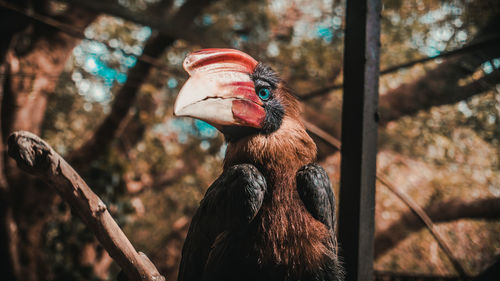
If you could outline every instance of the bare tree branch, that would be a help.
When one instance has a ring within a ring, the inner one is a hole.
[[[427,72],[425,76],[415,81],[403,85],[380,96],[379,108],[381,115],[381,124],[394,120],[406,115],[411,115],[421,110],[436,106],[453,103],[481,93],[495,86],[500,81],[496,72],[481,81],[481,88],[473,82],[469,87],[457,84],[460,79],[472,74],[481,64],[490,59],[500,56],[500,39],[497,28],[500,24],[500,14],[495,14],[470,43],[459,49],[443,53],[437,56],[425,58],[409,62],[382,70],[381,74],[391,73],[401,69],[438,58],[448,57],[448,59],[434,69]],[[327,86],[299,96],[301,100],[308,100],[314,97],[325,95],[336,89],[341,89],[341,84]]]
[[[453,56],[477,51],[491,46],[500,43],[500,36],[492,36],[492,37],[465,45],[465,46],[458,49],[442,53],[438,55],[414,60],[404,63],[393,66],[380,71],[381,75],[392,73],[402,69],[414,66],[414,65],[442,58],[452,57]],[[341,84],[335,84],[311,91],[310,92],[298,95],[298,98],[303,101],[309,100],[313,98],[326,95],[332,92],[333,90],[342,89],[343,85]]]
[[[89,161],[102,155],[110,143],[114,138],[121,123],[134,103],[137,95],[142,84],[147,78],[152,67],[152,65],[141,61],[137,61],[137,64],[129,70],[128,75],[129,79],[123,85],[115,96],[113,104],[110,112],[85,143],[72,153],[68,158],[71,163],[77,167]],[[150,57],[157,58],[161,56],[165,50],[175,39],[161,35],[157,35],[150,39],[146,44],[144,50],[144,54]]]
[[[101,124],[97,128],[89,139],[69,157],[70,162],[77,167],[82,164],[86,163],[98,156],[102,155],[116,135],[121,123],[134,103],[141,84],[145,81],[151,71],[152,65],[139,59],[137,63],[128,73],[129,78],[115,96],[111,111]],[[188,0],[179,10],[173,18],[169,25],[185,28],[192,24],[193,20],[212,0]],[[160,34],[149,39],[144,48],[143,54],[156,59],[160,57],[168,46],[169,46],[178,38]]]
[[[119,47],[113,46],[106,41],[88,38],[84,34],[83,28],[76,26],[81,26],[81,23],[79,23],[74,20],[75,16],[71,17],[64,17],[60,19],[39,14],[35,12],[31,12],[15,5],[10,4],[0,0],[0,6],[13,12],[17,15],[19,14],[36,21],[44,25],[54,28],[55,31],[61,32],[75,38],[91,41],[105,45],[110,50],[117,50],[124,54],[135,57],[137,55]],[[167,74],[179,74],[179,72],[170,68],[163,64],[157,59],[143,53],[137,60],[151,65],[161,71]],[[10,75],[15,76],[36,77],[36,72],[27,73],[25,72],[17,72]],[[50,78],[58,79],[60,75],[56,74],[51,74]],[[75,12],[76,8],[72,8],[68,13]],[[129,77],[129,79],[134,79],[134,77]],[[1,42],[0,47],[3,46]],[[82,10],[86,11],[88,10],[82,9]]]
[[[107,1],[83,0],[61,0],[64,2],[70,3],[76,6],[84,8],[98,13],[102,13],[121,18],[141,25],[148,26],[166,36],[173,37],[177,39],[182,39],[195,44],[206,45],[206,44],[225,45],[224,39],[220,38],[207,37],[202,33],[197,33],[187,25],[175,25],[173,21],[169,21],[158,15],[166,14],[166,12],[171,6],[173,2],[172,0],[167,0],[151,5],[147,12],[143,12],[139,13],[122,6],[115,2]],[[189,6],[193,9],[204,6],[203,1],[198,1],[195,5]],[[198,15],[196,14],[192,17],[188,17],[187,20],[193,20]],[[183,28],[178,28],[180,26]]]
[[[163,18],[145,13],[138,13],[124,7],[115,2],[107,1],[83,0],[64,0],[62,1],[85,8],[94,11],[94,12],[108,14],[114,16],[149,27],[156,30],[166,36],[186,40],[191,42],[199,40],[191,33],[186,32],[186,26],[182,25],[175,25],[176,21],[168,21]],[[189,9],[197,9],[196,5],[204,6],[204,1],[189,1]],[[192,21],[197,15],[196,13],[184,20]],[[182,26],[182,28],[178,27]]]
[[[44,141],[33,134],[23,131],[12,133],[8,140],[8,155],[15,159],[19,167],[29,173],[35,175],[54,188],[94,233],[103,246],[124,271],[129,280],[141,280],[156,281],[165,280],[145,254],[136,251],[130,242],[109,213],[106,206],[101,200],[87,185],[71,166]]]
[[[316,97],[327,95],[331,93],[331,92],[335,90],[341,89],[343,88],[343,84],[333,84],[322,88],[318,89],[302,94],[297,95],[298,99],[302,101],[306,101]]]
[[[483,47],[483,48],[450,58],[442,63],[432,70],[427,72],[425,76],[409,83],[406,83],[380,97],[379,108],[381,116],[381,124],[394,120],[406,115],[411,115],[421,110],[436,106],[453,103],[481,93],[488,89],[493,87],[500,81],[499,77],[498,70],[485,77],[477,82],[473,82],[468,86],[460,86],[459,80],[468,77],[474,73],[482,63],[489,60],[500,56],[500,42],[495,42]],[[500,26],[500,14],[496,14],[489,21],[478,33],[470,44],[475,44],[489,38],[498,37],[498,26]],[[480,88],[476,83],[481,83]]]
[[[496,220],[500,219],[500,198],[495,198],[479,199],[472,201],[464,201],[460,198],[456,198],[440,203],[433,204],[423,210],[435,223],[440,222],[447,222],[462,219],[487,219]],[[399,243],[412,233],[419,230],[425,226],[420,219],[411,210],[401,215],[400,219],[394,222],[384,230],[375,234],[375,258],[380,257]]]
[[[403,116],[415,114],[419,111],[428,109],[434,106],[438,106],[455,103],[460,101],[482,93],[494,87],[500,80],[500,70],[496,70],[489,74],[464,86],[458,85],[458,80],[465,75],[458,75],[457,70],[464,64],[464,58],[456,58],[445,63],[430,71],[422,78],[408,84],[404,84],[397,88],[380,97],[380,101],[379,108],[381,116],[381,120],[380,124],[384,124],[390,121],[398,119]],[[500,50],[497,54],[500,56]],[[497,47],[499,51],[500,46]]]

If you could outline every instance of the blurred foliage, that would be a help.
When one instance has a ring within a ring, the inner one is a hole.
[[[137,249],[148,253],[162,250],[174,222],[182,216],[191,217],[209,184],[220,174],[225,150],[223,137],[205,122],[172,117],[172,107],[175,96],[187,77],[182,71],[182,61],[188,53],[201,47],[231,47],[241,49],[276,69],[296,93],[304,93],[341,81],[345,1],[321,0],[237,1],[219,0],[196,20],[192,31],[214,39],[216,46],[197,46],[181,40],[175,42],[160,59],[172,72],[154,70],[140,89],[139,98],[127,117],[111,148],[95,162],[89,164],[80,171],[87,182],[106,203]],[[497,84],[497,89],[458,103],[434,108],[390,123],[380,130],[380,164],[392,178],[422,206],[448,198],[472,198],[500,196],[500,106],[500,88]],[[145,42],[155,32],[148,28],[105,15],[100,17],[84,31],[87,38],[102,40],[125,51],[113,51],[94,41],[84,40],[75,48],[55,91],[50,97],[43,128],[43,137],[64,157],[83,143],[109,111],[116,92],[128,78],[127,70],[134,66]],[[383,0],[381,69],[426,56],[431,56],[460,47],[470,40],[487,19],[494,2],[477,0],[425,0],[411,1]],[[45,247],[54,280],[99,280],[106,277],[94,275],[91,266],[81,266],[80,256],[86,245],[95,243],[94,238],[79,220],[72,219],[65,204],[59,203],[52,212],[58,215],[45,228]],[[470,246],[456,247],[459,257],[473,273],[481,270],[500,250],[499,223],[460,221],[440,225],[451,243]],[[376,269],[444,274],[453,272],[452,267],[424,228],[413,235],[377,261]],[[377,225],[382,228],[386,222],[396,220],[405,207],[391,194],[379,187],[377,193]],[[381,93],[423,76],[441,60],[399,71],[381,77]],[[309,101],[307,105],[330,120],[340,120],[341,92],[335,91],[329,95]],[[158,13],[159,0],[119,0],[121,5],[137,12]],[[333,156],[323,163],[334,179],[338,178],[338,156]],[[172,5],[174,9],[160,16],[169,17],[184,1],[164,1],[164,5]],[[410,168],[402,168],[397,159],[406,159]],[[499,60],[490,62],[489,67],[495,69],[500,67]],[[180,171],[167,180],[161,178],[172,171]]]

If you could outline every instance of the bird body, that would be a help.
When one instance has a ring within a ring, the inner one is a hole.
[[[214,280],[341,280],[342,276],[336,250],[336,242],[334,234],[335,214],[335,202],[328,177],[321,167],[313,163],[316,157],[316,147],[300,120],[299,104],[272,70],[242,52],[225,49],[210,49],[194,53],[186,58],[184,66],[191,76],[182,89],[175,106],[176,115],[194,117],[207,121],[223,132],[228,142],[223,173],[209,188],[192,221],[184,247],[179,276],[179,281]]]

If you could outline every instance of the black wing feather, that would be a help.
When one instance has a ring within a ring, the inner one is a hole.
[[[306,208],[314,218],[326,225],[331,231],[335,230],[336,219],[335,212],[335,198],[329,178],[326,172],[320,165],[313,163],[303,166],[298,172],[296,177],[298,193]]]
[[[314,163],[303,166],[297,173],[296,179],[297,183],[297,188],[299,195],[307,210],[313,217],[325,225],[331,231],[331,239],[329,245],[335,254],[330,260],[326,261],[323,265],[323,269],[318,273],[320,277],[318,280],[327,280],[338,281],[343,280],[343,269],[341,263],[338,258],[337,253],[335,233],[336,219],[336,205],[335,198],[328,175],[322,167],[317,164]]]
[[[215,255],[211,253],[217,238],[217,245],[222,245],[220,239],[244,231],[260,209],[267,188],[265,179],[262,175],[252,164],[240,164],[229,168],[210,186],[205,195],[204,199],[200,202],[200,206],[192,220],[183,248],[178,281],[197,281],[203,279],[204,271],[208,259]],[[220,250],[228,247],[226,245],[218,247],[216,256],[221,256]]]

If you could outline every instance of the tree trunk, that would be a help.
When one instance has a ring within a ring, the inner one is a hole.
[[[41,24],[34,24],[17,13],[14,18],[24,22],[25,29],[15,35],[10,48],[5,55],[2,76],[5,79],[2,84],[2,115],[2,143],[0,143],[2,151],[6,150],[4,145],[6,137],[14,130],[26,130],[39,134],[45,113],[48,96],[54,91],[57,81],[53,78],[59,76],[63,70],[65,62],[73,49],[80,40]],[[10,251],[5,253],[2,246],[2,258],[11,261],[0,264],[1,272],[10,272],[9,280],[44,280],[47,275],[47,267],[43,262],[44,256],[42,250],[42,233],[47,217],[48,210],[53,201],[53,193],[40,188],[41,183],[19,172],[14,163],[2,158],[0,177],[4,179],[0,217],[1,227],[2,243],[8,242]],[[93,21],[96,15],[76,8],[70,8],[61,19],[70,24],[82,30]],[[23,73],[35,73],[31,76],[23,75]],[[17,248],[19,255],[14,252]]]

